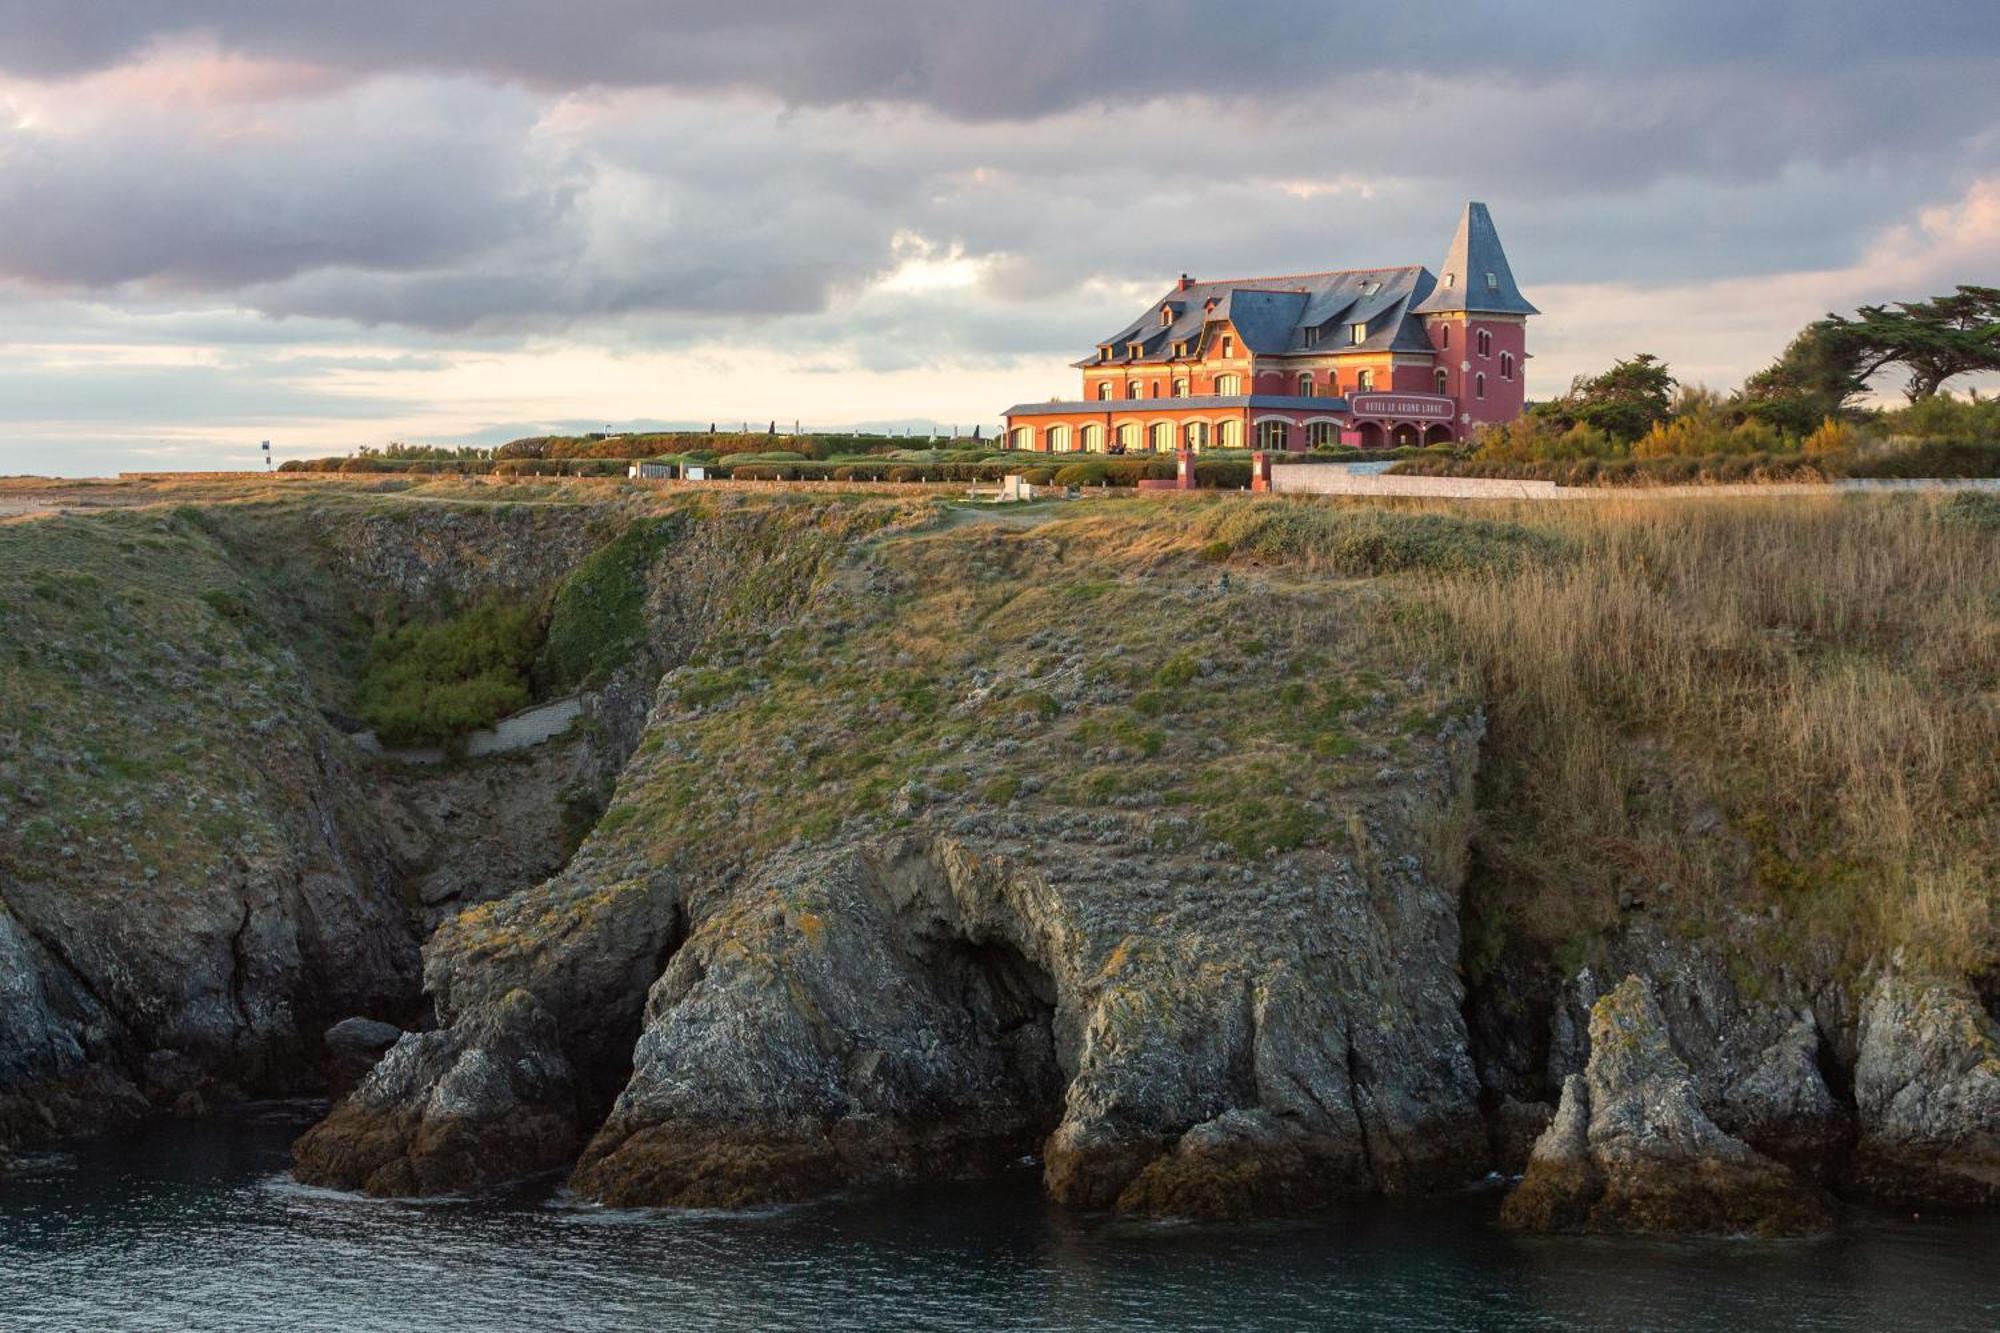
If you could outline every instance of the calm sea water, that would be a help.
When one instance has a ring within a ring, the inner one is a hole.
[[[0,1327],[11,1329],[938,1329],[997,1330],[1428,1328],[1505,1329],[1993,1329],[2000,1326],[2000,1226],[1989,1220],[1862,1219],[1823,1241],[1666,1243],[1507,1238],[1492,1226],[1497,1199],[1487,1192],[1415,1207],[1374,1206],[1303,1224],[1250,1228],[1141,1225],[1067,1215],[1042,1203],[1032,1170],[987,1186],[922,1189],[754,1214],[612,1213],[575,1205],[546,1189],[420,1205],[368,1201],[297,1186],[284,1175],[286,1145],[312,1113],[287,1105],[204,1123],[163,1122],[125,1137],[39,1158],[0,1184]]]

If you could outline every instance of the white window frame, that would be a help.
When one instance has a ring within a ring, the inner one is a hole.
[[[1350,326],[1350,345],[1358,346],[1363,344],[1367,341],[1368,333],[1368,327],[1366,322],[1355,323]]]
[[[1373,392],[1373,374],[1372,369],[1364,368],[1357,372],[1355,392],[1360,393]]]

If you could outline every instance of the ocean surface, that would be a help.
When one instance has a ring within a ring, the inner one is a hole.
[[[1176,1330],[1227,1329],[2000,1329],[2000,1224],[1992,1220],[1859,1216],[1833,1239],[1790,1242],[1663,1242],[1508,1238],[1493,1226],[1498,1196],[1484,1190],[1416,1206],[1373,1205],[1299,1224],[1227,1228],[1128,1223],[1066,1214],[1043,1203],[1031,1168],[988,1185],[910,1190],[759,1213],[614,1213],[576,1204],[550,1185],[495,1196],[417,1204],[378,1202],[302,1187],[285,1175],[287,1145],[314,1108],[283,1104],[203,1122],[159,1122],[122,1137],[38,1156],[0,1183],[0,1329],[239,1330],[707,1329]]]

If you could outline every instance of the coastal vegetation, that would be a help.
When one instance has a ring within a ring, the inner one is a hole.
[[[540,606],[489,598],[449,618],[408,623],[379,632],[372,641],[356,689],[356,709],[384,743],[393,746],[424,746],[454,739],[523,708],[533,696],[530,669],[542,637],[543,617]]]
[[[1562,506],[1115,495],[1002,512],[907,494],[659,490],[610,482],[360,479],[302,487],[250,482],[238,501],[0,524],[11,669],[0,682],[1,940],[54,997],[0,1036],[89,1023],[97,1064],[160,1104],[228,1088],[297,1092],[316,1022],[436,1015],[309,1151],[309,1176],[386,1192],[436,1192],[576,1164],[576,1187],[615,1203],[799,1196],[878,1176],[970,1173],[1040,1149],[1052,1196],[1084,1206],[1240,1215],[1517,1167],[1559,1100],[1612,1117],[1621,1103],[1595,1084],[1587,1108],[1563,1080],[1612,1068],[1583,1035],[1627,975],[1646,979],[1656,1006],[1626,988],[1626,1015],[1720,1133],[1755,1135],[1759,1123],[1723,1094],[1773,1049],[1789,1089],[1817,1090],[1812,1124],[1782,1117],[1760,1149],[1845,1170],[1845,1144],[1887,1142],[1867,1087],[1923,1079],[1937,1106],[1981,1107],[2000,807],[1987,776],[2000,744],[2000,501],[1982,494],[1648,502],[1611,496]],[[343,744],[326,719],[345,711],[435,737],[498,697],[581,689],[592,721],[550,749],[410,774]],[[832,1139],[756,1109],[831,1090]],[[0,1136],[38,1123],[41,1083],[0,1086]],[[527,828],[549,845],[535,854],[488,844]],[[1885,1065],[1895,1052],[1929,1052],[1920,1074]],[[136,921],[142,954],[102,945]]]

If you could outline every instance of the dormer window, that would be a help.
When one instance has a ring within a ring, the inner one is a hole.
[[[1108,362],[1112,359],[1113,350],[1110,345],[1104,345],[1099,348],[1100,354],[1100,362]]]
[[[1350,339],[1351,345],[1359,346],[1366,342],[1368,335],[1368,327],[1366,323],[1353,323],[1350,328]]]
[[[1381,284],[1378,280],[1365,283],[1362,289],[1363,296],[1371,296],[1375,294],[1380,290]]]
[[[1487,290],[1496,292],[1499,288],[1499,283],[1497,273],[1489,272],[1485,274]]]
[[[1171,306],[1163,306],[1160,312],[1160,323],[1162,327],[1171,325],[1174,321],[1174,315]]]
[[[1455,273],[1451,272],[1446,272],[1442,277],[1442,286],[1446,289],[1450,289],[1454,287],[1455,283]]]
[[[1220,354],[1225,358],[1233,355],[1233,338],[1228,335],[1224,335],[1220,341]]]
[[[1316,327],[1308,327],[1303,330],[1303,346],[1307,348],[1317,347],[1320,330]]]
[[[1140,359],[1143,355],[1143,343],[1139,342],[1134,342],[1129,345],[1129,355],[1135,359]]]

